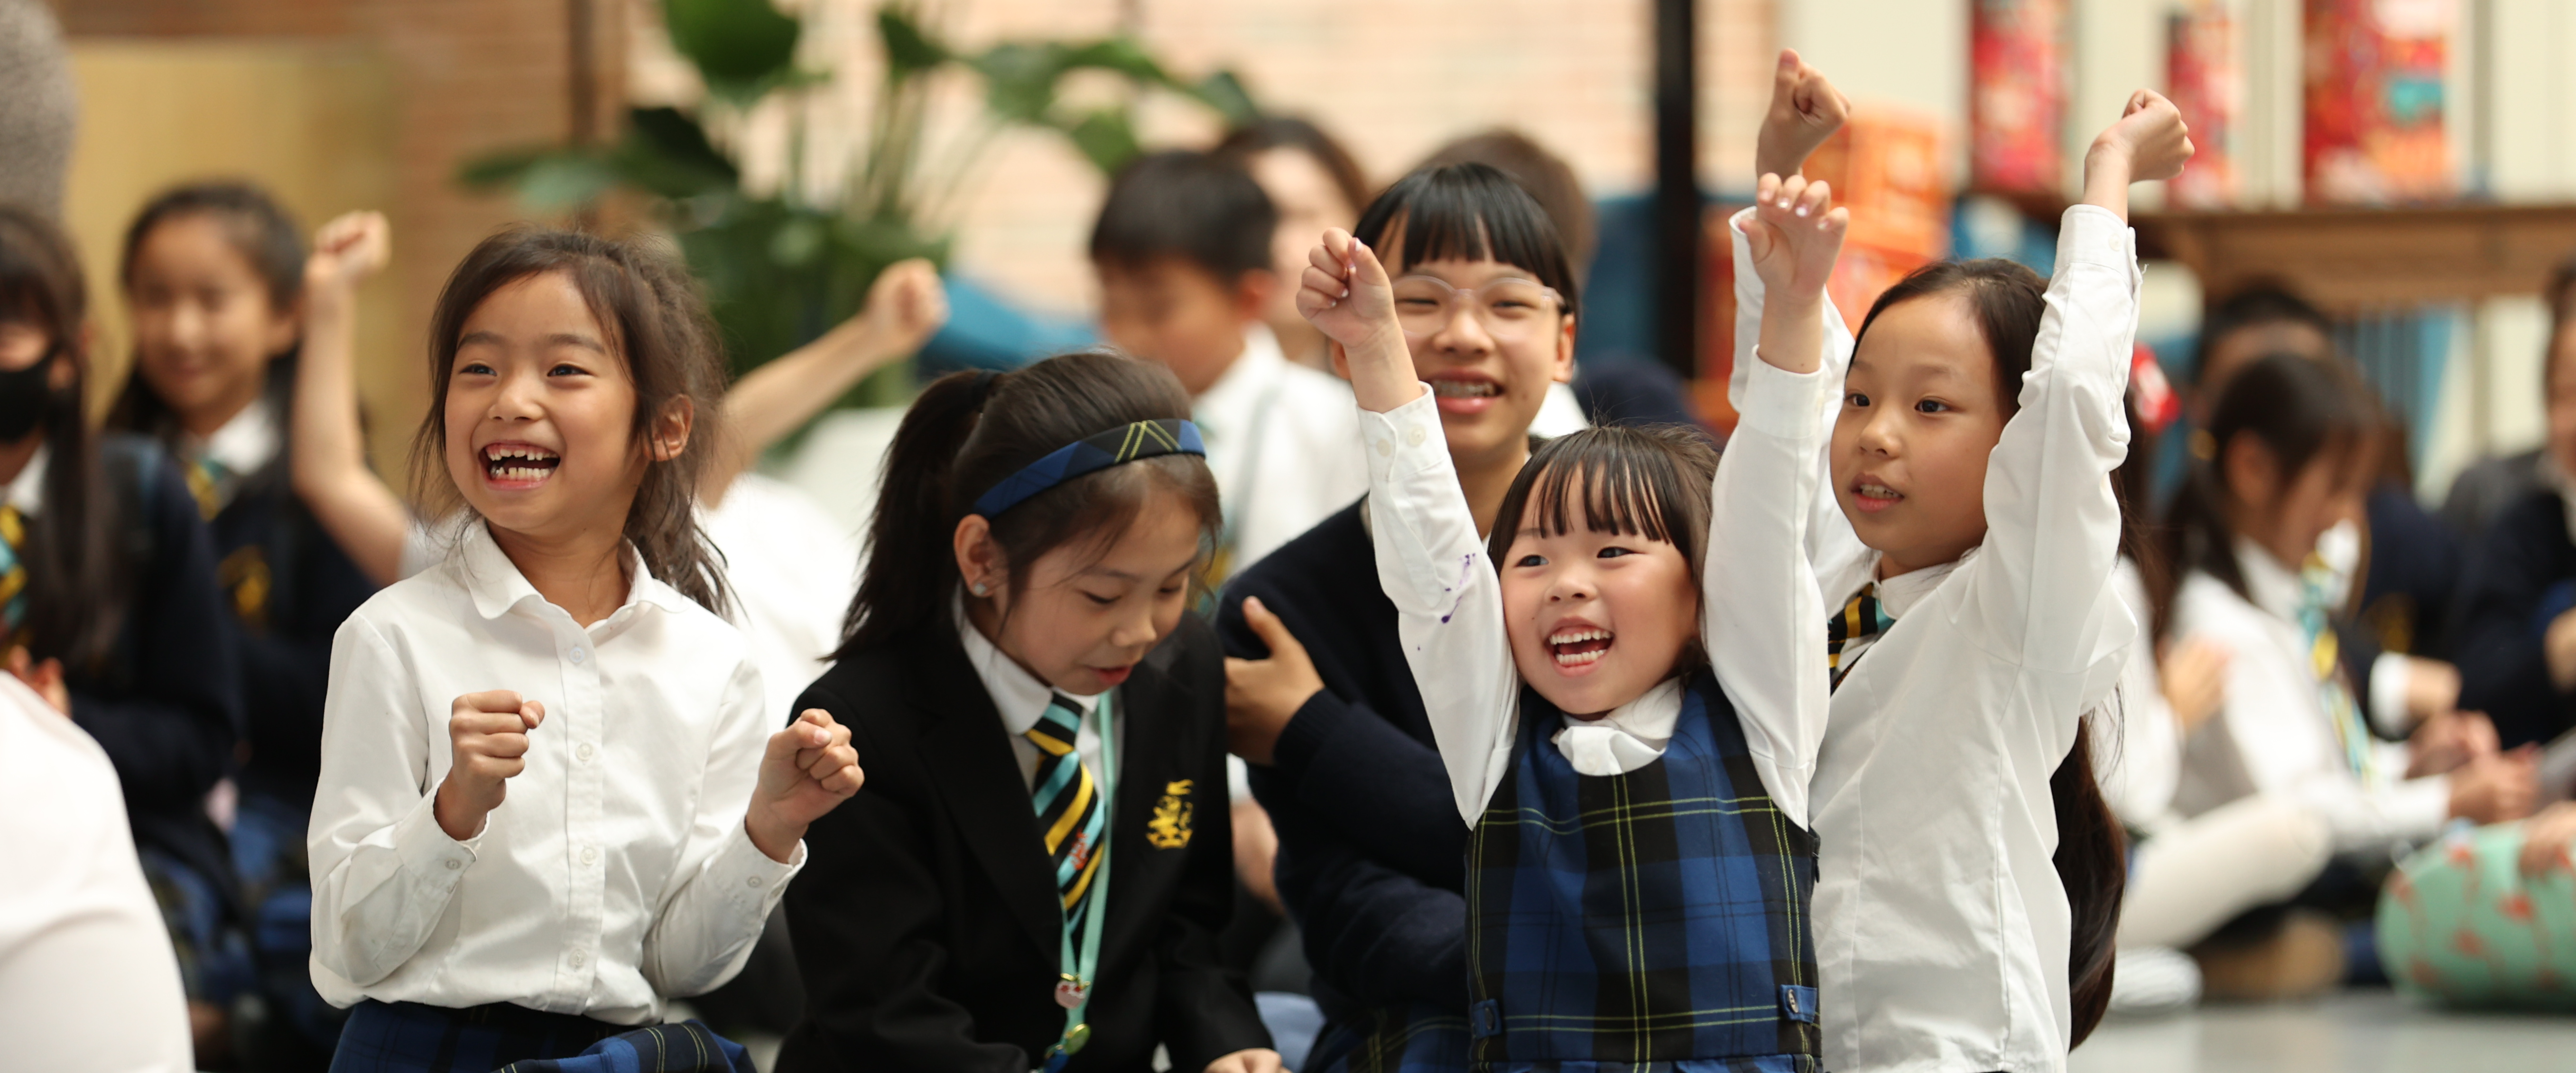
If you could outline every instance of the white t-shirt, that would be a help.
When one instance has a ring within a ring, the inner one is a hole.
[[[0,846],[7,846],[11,866],[0,869],[0,1037],[5,1037],[9,1067],[75,1073],[183,1072],[194,1068],[189,1019],[171,942],[139,866],[116,773],[96,742],[14,677],[0,672]]]
[[[1256,324],[1247,330],[1245,350],[1217,381],[1193,401],[1193,419],[1199,428],[1235,539],[1228,574],[1238,572],[1355,501],[1367,487],[1349,386],[1334,376],[1287,361],[1267,326]]]

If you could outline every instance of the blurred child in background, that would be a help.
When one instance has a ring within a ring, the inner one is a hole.
[[[1307,251],[1328,227],[1351,228],[1373,190],[1351,155],[1337,140],[1309,120],[1274,115],[1233,130],[1212,150],[1213,156],[1242,168],[1258,182],[1278,215],[1272,250],[1274,279],[1285,282],[1301,271]],[[1289,360],[1328,372],[1332,364],[1327,341],[1295,311],[1293,286],[1274,286],[1262,316]]]
[[[310,895],[302,845],[318,771],[322,716],[333,632],[378,587],[320,525],[291,486],[288,444],[298,350],[307,316],[340,316],[377,251],[325,250],[308,259],[298,226],[268,193],[242,183],[216,182],[178,187],[148,202],[128,228],[120,273],[134,340],[134,364],[109,425],[158,440],[184,478],[213,534],[218,580],[235,625],[247,722],[231,848],[245,904],[252,912],[263,985],[284,1033],[263,1039],[276,1053],[252,1056],[263,1064],[318,1067],[331,1054],[342,1016],[313,993],[307,970]]]
[[[2335,864],[2291,902],[2327,912],[2271,912],[2229,928],[2196,951],[2213,996],[2276,996],[2318,991],[2370,966],[2366,947],[2347,954],[2332,913],[2369,896],[2394,844],[2428,839],[2451,817],[2493,823],[2525,815],[2533,805],[2533,758],[2499,753],[2481,720],[2453,716],[2409,747],[2372,738],[2331,618],[2346,577],[2319,562],[2320,541],[2336,526],[2359,517],[2375,466],[2376,412],[2342,369],[2287,353],[2256,360],[2231,377],[2198,436],[2190,478],[2173,504],[2166,545],[2175,574],[2161,600],[2170,637],[2212,641],[2230,652],[2220,713],[2188,745],[2175,808],[2196,817],[2259,794],[2302,802],[2323,818]]]
[[[2566,475],[2576,472],[2576,321],[2563,306],[2554,318],[2541,384],[2547,433],[2539,484],[2498,514],[2466,560],[2456,632],[2464,702],[2489,712],[2503,743],[2546,742],[2576,726],[2576,537],[2576,485]]]
[[[1220,583],[1355,499],[1364,487],[1347,387],[1325,373],[1287,361],[1262,317],[1280,283],[1272,264],[1278,213],[1248,172],[1203,153],[1165,152],[1138,159],[1116,177],[1090,236],[1089,254],[1101,288],[1103,334],[1121,350],[1172,369],[1187,392],[1227,509],[1208,576]]]
[[[22,209],[0,205],[0,480],[7,490],[0,502],[0,630],[5,630],[8,669],[99,742],[116,769],[139,854],[178,949],[199,1066],[218,1066],[230,1055],[227,1015],[233,1000],[252,986],[249,952],[238,936],[239,908],[224,836],[208,815],[205,799],[227,772],[242,726],[238,659],[216,584],[211,539],[179,468],[157,446],[137,436],[92,433],[82,406],[91,337],[82,272],[68,241],[53,225]]]
[[[1575,280],[1585,280],[1597,243],[1597,215],[1571,166],[1526,135],[1512,129],[1500,128],[1451,141],[1433,152],[1416,170],[1426,170],[1450,164],[1473,162],[1495,167],[1529,192],[1553,222]],[[1607,372],[1607,385],[1581,383],[1588,370],[1578,368],[1574,379],[1551,385],[1546,402],[1531,427],[1531,433],[1544,438],[1565,435],[1594,422],[1578,394],[1587,386],[1607,386],[1609,396],[1626,404],[1616,408],[1644,424],[1698,424],[1697,419],[1680,399],[1681,385],[1656,363],[1619,363]]]

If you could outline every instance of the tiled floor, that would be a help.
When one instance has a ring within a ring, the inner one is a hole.
[[[2410,1071],[2568,1071],[2576,1073],[2576,1015],[2465,1014],[2420,1005],[2384,991],[2363,991],[2308,1004],[2217,1007],[2163,1020],[2107,1022],[2073,1057],[2070,1073],[2370,1073]]]

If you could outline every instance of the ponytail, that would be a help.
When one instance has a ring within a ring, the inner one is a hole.
[[[2090,752],[2095,720],[2111,717],[2099,710],[2083,717],[2071,749],[2050,778],[2050,789],[2059,841],[2052,860],[2069,903],[2069,988],[2072,1029],[2068,1048],[2080,1046],[2101,1021],[2109,1005],[2115,966],[2114,946],[2126,881],[2126,838],[2097,784]]]
[[[1108,352],[1088,351],[1060,355],[1011,373],[954,373],[931,384],[907,411],[884,461],[878,504],[868,532],[862,580],[844,621],[844,642],[833,658],[844,659],[917,636],[923,630],[946,628],[960,580],[954,547],[955,532],[977,496],[1041,458],[1090,435],[1139,421],[1188,419],[1190,399],[1169,369]],[[1174,454],[1140,459],[1068,479],[1007,508],[991,521],[991,539],[1001,552],[1006,592],[1022,592],[1030,565],[1059,548],[1075,546],[1104,551],[1143,510],[1154,491],[1170,493],[1192,511],[1200,527],[1202,555],[1214,545],[1221,517],[1214,478],[1199,455]]]

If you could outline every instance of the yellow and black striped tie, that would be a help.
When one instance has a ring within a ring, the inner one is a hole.
[[[184,468],[183,477],[187,488],[199,506],[202,519],[210,522],[219,514],[227,499],[227,485],[231,472],[229,468],[211,458],[200,456],[192,461]]]
[[[1847,663],[1843,658],[1844,651],[1851,644],[1874,637],[1883,632],[1894,622],[1886,613],[1876,595],[1874,582],[1864,586],[1828,624],[1828,659],[1832,687],[1838,687],[1858,657]]]
[[[1101,863],[1098,851],[1104,831],[1105,815],[1092,774],[1082,765],[1076,746],[1082,714],[1073,701],[1056,694],[1039,722],[1024,734],[1041,752],[1032,790],[1034,809],[1043,843],[1054,865],[1066,921],[1073,934],[1078,934],[1085,923],[1088,891]]]
[[[28,572],[20,553],[25,543],[25,518],[14,505],[0,505],[0,636],[15,638],[24,622],[28,608]]]

